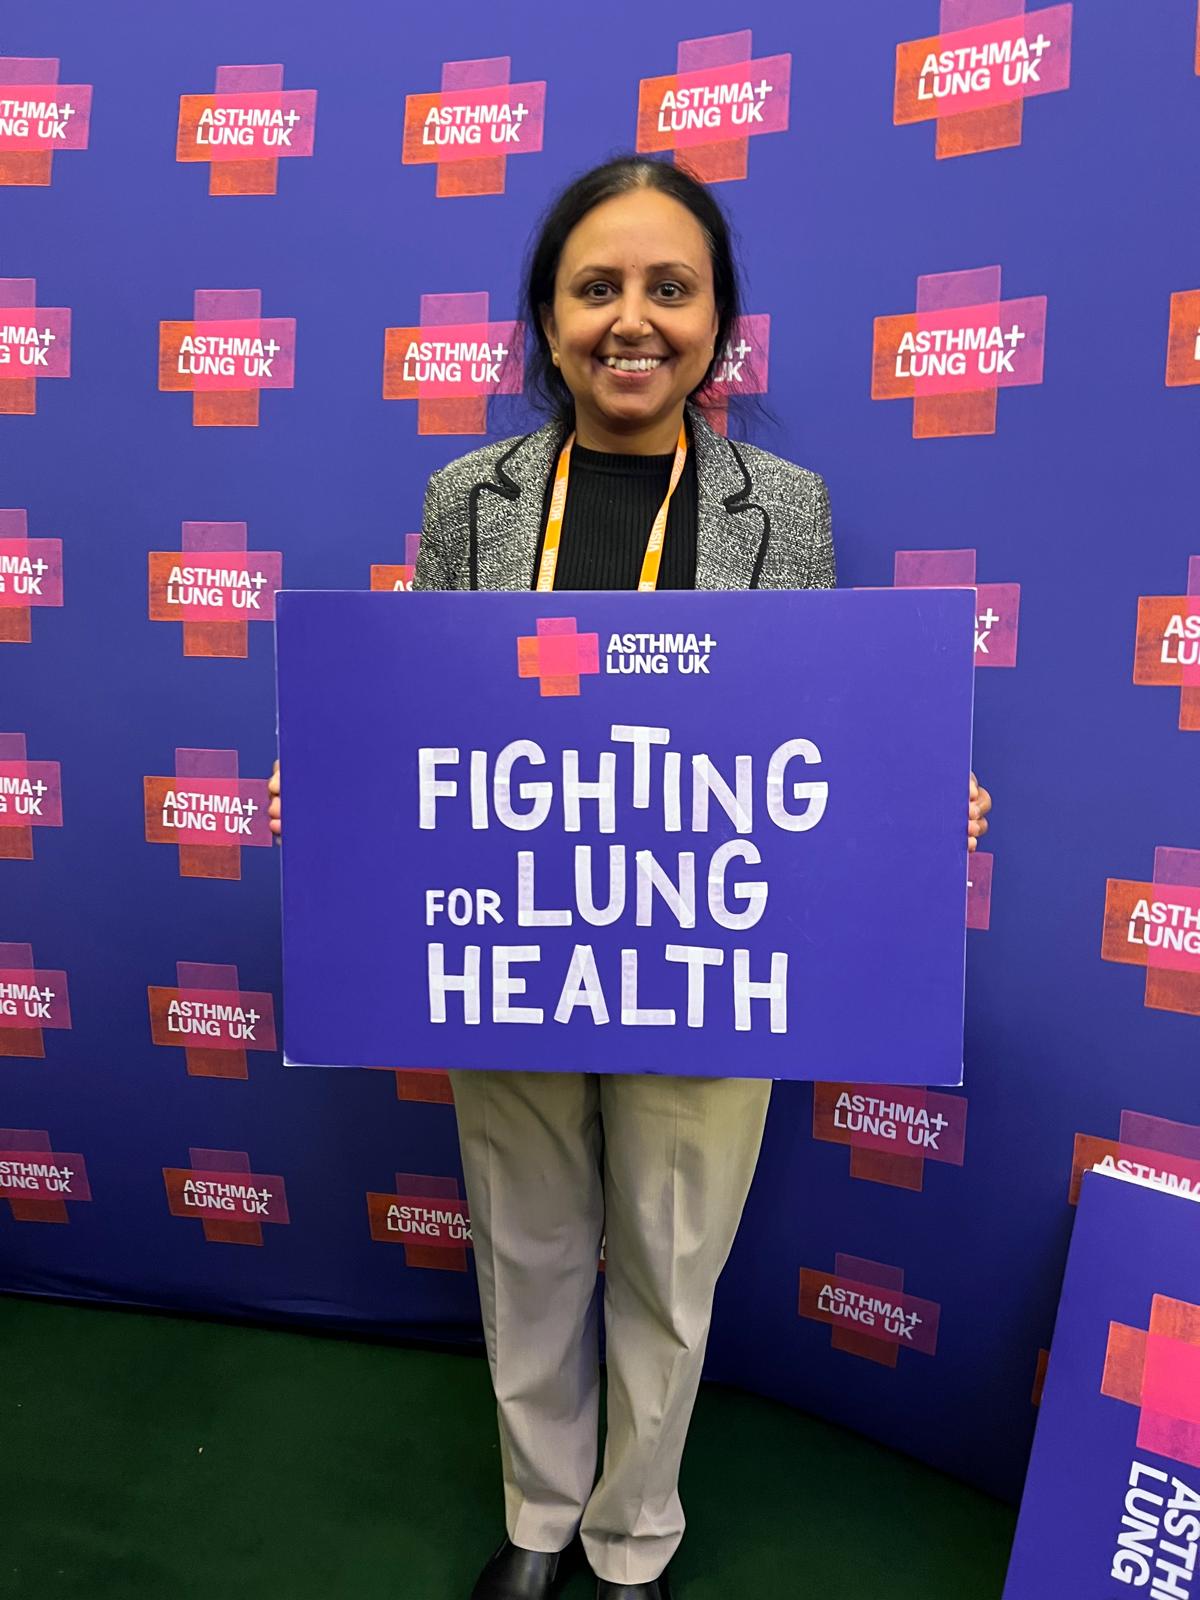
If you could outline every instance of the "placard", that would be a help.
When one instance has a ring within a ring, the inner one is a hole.
[[[286,790],[284,848],[284,1051],[290,1063],[687,1074],[934,1084],[961,1082],[968,791],[973,683],[974,594],[950,591],[660,593],[282,593],[278,609],[280,748]]]

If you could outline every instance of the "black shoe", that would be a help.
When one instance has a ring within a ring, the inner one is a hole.
[[[598,1580],[597,1589],[597,1600],[671,1600],[670,1590],[666,1571],[659,1578],[648,1583],[629,1585],[610,1583],[602,1579]]]
[[[470,1600],[548,1600],[559,1591],[568,1573],[567,1552],[549,1553],[529,1551],[514,1545],[507,1538],[487,1563],[471,1592]]]

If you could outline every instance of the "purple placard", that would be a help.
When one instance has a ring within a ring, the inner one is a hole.
[[[278,600],[281,759],[289,791],[284,853],[285,1055],[291,1063],[678,1073],[928,1084],[961,1082],[967,801],[972,703],[973,595],[952,591],[474,595],[284,592]],[[423,686],[381,735],[378,706],[416,680]]]
[[[1200,1204],[1195,1199],[1090,1171],[1083,1179],[1036,1436],[1003,1600],[1060,1600],[1067,1595],[1112,1600],[1122,1594],[1192,1596],[1200,1558]]]

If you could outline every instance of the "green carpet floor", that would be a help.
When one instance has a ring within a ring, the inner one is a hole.
[[[485,1364],[479,1359],[391,1345],[0,1296],[0,1595],[39,1600],[466,1600],[478,1568],[503,1533],[494,1416]],[[1000,1594],[1015,1515],[1009,1508],[848,1433],[735,1391],[705,1386],[697,1407],[681,1485],[690,1528],[671,1570],[677,1600],[880,1600],[992,1600]],[[595,1590],[582,1574],[566,1590],[569,1600],[586,1600]]]

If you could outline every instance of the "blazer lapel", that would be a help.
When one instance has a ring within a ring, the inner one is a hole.
[[[524,590],[531,589],[540,534],[545,491],[552,463],[561,441],[561,428],[554,421],[519,440],[493,464],[491,476],[475,483],[469,491],[468,508],[472,570],[468,587],[490,590]]]
[[[768,512],[753,500],[754,486],[740,454],[729,440],[716,433],[696,406],[688,406],[696,456],[698,491],[698,549],[696,589],[746,589],[757,586],[770,528]]]
[[[491,590],[525,590],[532,587],[547,482],[562,436],[560,424],[552,422],[516,441],[493,465],[490,474],[472,485],[468,498],[471,570],[467,587]],[[696,459],[698,491],[698,528],[697,589],[742,589],[756,586],[771,525],[765,509],[753,500],[754,485],[735,446],[714,431],[697,407],[687,407]]]

